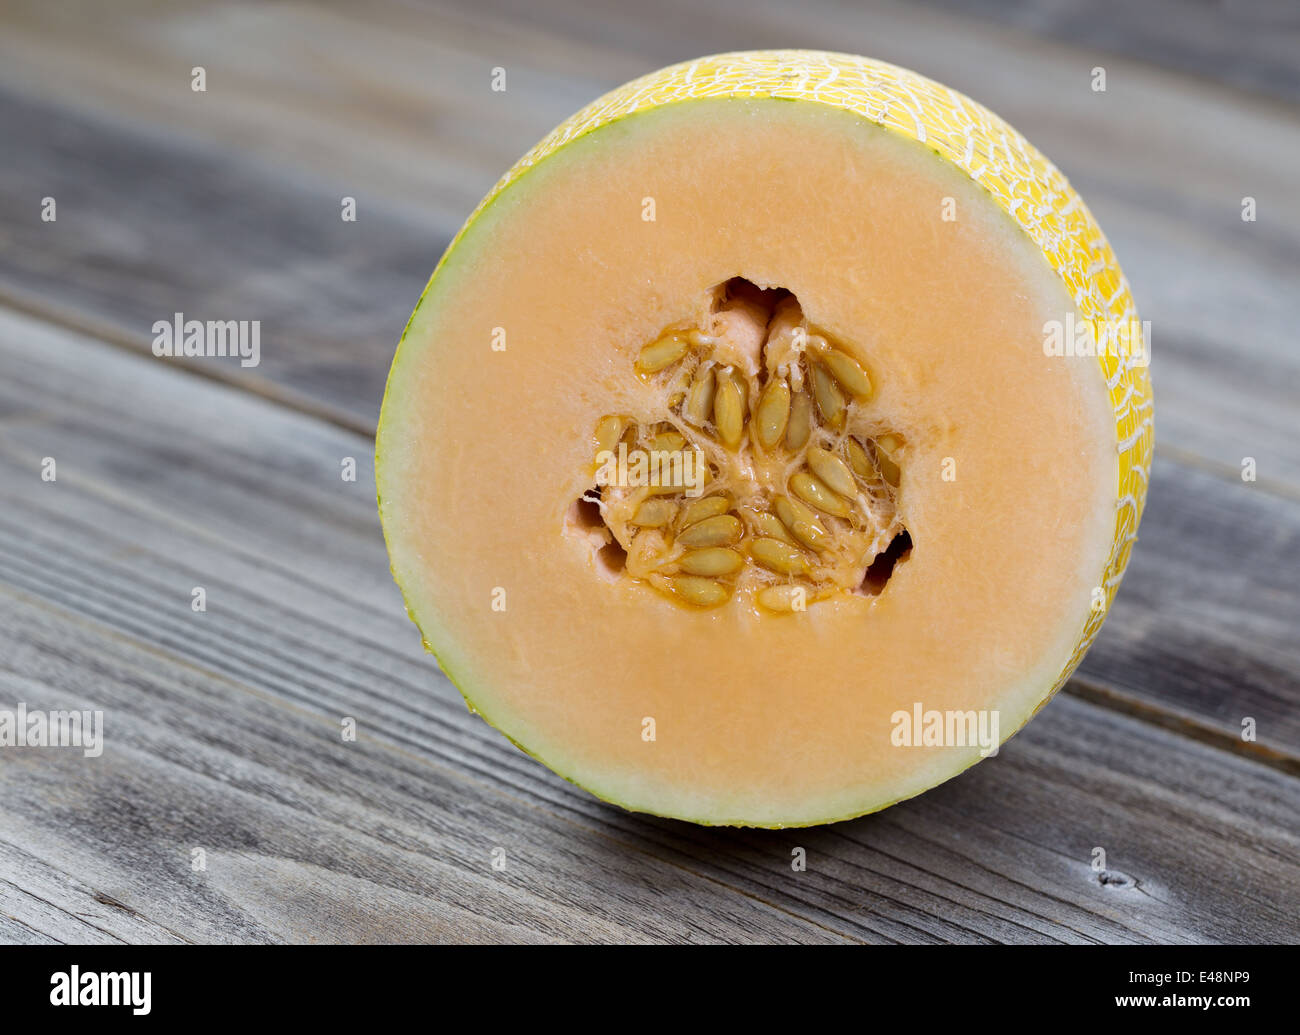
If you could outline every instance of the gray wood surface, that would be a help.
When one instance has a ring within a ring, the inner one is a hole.
[[[1300,455],[1293,444],[1300,394],[1296,277],[1300,264],[1295,54],[1238,26],[1213,44],[1192,27],[1159,36],[1150,11],[1081,32],[1077,4],[1035,5],[965,16],[950,5],[670,3],[659,9],[572,2],[305,4],[23,2],[0,10],[0,192],[0,705],[103,707],[109,746],[99,760],[58,752],[0,752],[0,941],[1296,941],[1300,884]],[[553,124],[599,92],[655,66],[708,51],[772,45],[831,46],[905,63],[968,91],[1010,119],[1067,171],[1109,232],[1155,334],[1158,454],[1142,539],[1112,615],[1074,682],[998,757],[919,799],[863,820],[805,832],[714,831],[627,814],[591,799],[526,758],[470,714],[427,656],[391,582],[374,508],[370,439],[394,342],[441,248],[494,177]],[[262,367],[149,358],[150,324],[175,312],[263,321]],[[509,68],[507,95],[486,90],[492,66]],[[338,220],[341,196],[358,198],[359,222]],[[1088,90],[1090,68],[1108,68],[1108,93]],[[194,64],[208,67],[208,93],[188,89]],[[1239,220],[1244,194],[1258,197],[1259,222]],[[208,613],[190,611],[191,588],[207,588]],[[39,220],[42,197],[57,198],[58,222]],[[808,872],[790,870],[791,848],[808,849]],[[44,456],[58,459],[58,482],[40,481]],[[357,458],[357,482],[339,479],[343,456]],[[1257,458],[1259,481],[1240,480],[1244,456]],[[358,720],[359,740],[340,739],[342,717]],[[1096,847],[1108,856],[1104,878],[1089,868]],[[1259,724],[1256,742],[1240,738],[1243,718]]]
[[[1048,36],[1090,48],[1101,55],[1118,54],[1198,78],[1205,78],[1294,102],[1300,99],[1300,8],[1289,0],[1218,0],[1214,3],[1188,0],[929,0],[921,2],[959,13],[976,14],[1029,36]]]

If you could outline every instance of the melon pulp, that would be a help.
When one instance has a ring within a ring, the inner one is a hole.
[[[380,509],[394,574],[427,645],[476,711],[529,754],[603,799],[637,810],[711,824],[801,826],[864,814],[916,794],[962,771],[1019,728],[1066,680],[1095,636],[1123,573],[1142,508],[1152,443],[1147,370],[1116,349],[1061,355],[1043,345],[1049,325],[1134,321],[1132,299],[1103,235],[1063,176],[1006,124],[965,97],[902,69],[851,56],[789,51],[724,55],[664,70],[604,97],[557,129],[494,187],[447,251],[412,316],[391,369],[375,450]],[[760,441],[757,409],[772,379],[809,380],[830,349],[855,361],[872,384],[838,419],[814,407],[814,439],[847,462],[852,437],[870,461],[844,516],[812,507],[834,542],[821,553],[792,536],[804,574],[777,573],[760,561],[758,512],[776,512],[809,455]],[[721,489],[744,531],[720,543],[743,561],[709,600],[680,595],[686,491],[593,485],[603,420],[614,415],[624,446],[677,430],[708,463],[704,495]],[[685,419],[689,379],[710,363],[716,380],[737,375],[745,425],[733,445],[715,400],[700,422]],[[802,346],[772,369],[779,315],[796,306]],[[672,506],[668,523],[644,529],[629,520],[642,501],[658,496]],[[677,335],[688,344],[678,362],[648,371],[645,351]],[[804,586],[807,606],[773,610],[766,588]],[[995,743],[964,734],[981,722]]]

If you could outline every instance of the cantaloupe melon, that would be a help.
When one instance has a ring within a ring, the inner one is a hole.
[[[497,183],[449,247],[411,317],[392,366],[376,443],[379,504],[394,574],[428,647],[477,712],[530,755],[597,796],[632,809],[709,824],[794,826],[855,817],[925,791],[991,753],[1061,687],[1095,637],[1125,568],[1142,509],[1152,446],[1152,397],[1131,295],[1106,239],[1064,176],[1007,124],[968,98],[911,72],[855,56],[794,51],[726,54],[665,69],[604,96],[554,131]]]

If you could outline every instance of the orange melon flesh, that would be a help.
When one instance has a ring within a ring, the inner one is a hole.
[[[625,807],[709,824],[804,825],[856,816],[922,792],[981,759],[981,745],[897,746],[899,711],[996,711],[1000,740],[1016,731],[1070,674],[1099,623],[1095,589],[1110,600],[1137,517],[1116,523],[1125,498],[1114,383],[1096,357],[1045,355],[1044,324],[1082,313],[1077,293],[1000,201],[964,170],[912,137],[828,102],[722,95],[648,105],[588,130],[527,165],[494,194],[453,244],[411,319],[392,369],[376,448],[380,506],[394,573],[427,644],[475,710],[520,747],[588,791]],[[838,594],[798,614],[774,616],[739,598],[711,611],[681,607],[633,580],[611,576],[567,524],[572,503],[591,487],[591,431],[601,416],[646,406],[645,386],[630,372],[638,350],[668,326],[695,317],[716,285],[735,277],[794,291],[809,320],[865,359],[878,385],[868,406],[909,443],[898,510],[914,545],[879,595]],[[492,349],[495,328],[505,330],[505,351]]]

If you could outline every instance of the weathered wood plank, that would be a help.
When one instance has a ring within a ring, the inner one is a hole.
[[[268,339],[264,367],[226,373],[330,413],[355,428],[372,425],[392,345],[439,250],[495,177],[558,120],[605,89],[657,65],[716,49],[795,44],[864,50],[917,68],[967,91],[1009,118],[1071,175],[1110,234],[1153,331],[1161,447],[1231,474],[1253,456],[1262,482],[1300,495],[1300,456],[1290,447],[1300,382],[1294,271],[1300,264],[1300,216],[1291,181],[1300,160],[1300,126],[1290,109],[1119,58],[1107,61],[1107,92],[1089,88],[1095,50],[1047,42],[1034,46],[976,20],[918,7],[712,3],[703,8],[677,0],[654,10],[561,0],[541,8],[510,0],[412,5],[382,0],[359,9],[210,4],[77,5],[78,18],[39,2],[13,5],[0,44],[0,133],[23,144],[0,171],[0,223],[10,229],[0,261],[0,296],[145,347],[151,322],[175,311],[263,320]],[[207,93],[189,90],[190,65],[211,66]],[[505,95],[489,90],[490,70],[501,64],[513,78]],[[40,198],[60,199],[60,224],[39,222]],[[360,222],[339,221],[339,198],[358,198]],[[1258,222],[1240,220],[1245,195],[1258,201]]]
[[[997,758],[915,801],[853,823],[806,831],[713,831],[624,813],[595,801],[526,759],[467,711],[420,647],[388,581],[364,469],[366,439],[236,392],[15,317],[1,318],[0,355],[11,376],[0,397],[0,638],[4,700],[21,693],[31,707],[104,707],[109,746],[100,760],[31,751],[0,766],[6,838],[140,915],[194,940],[524,938],[601,940],[1128,941],[1288,940],[1296,935],[1291,902],[1300,891],[1295,811],[1300,805],[1300,780],[1066,696],[1059,699]],[[338,458],[363,460],[358,484],[339,480]],[[207,877],[189,872],[190,848],[209,847]],[[347,745],[338,736],[340,717],[357,718],[362,737]],[[58,481],[41,482],[37,468],[43,455],[58,457]],[[1110,873],[1103,884],[1089,866],[1094,848],[1105,849]],[[488,853],[501,845],[511,861],[503,875],[491,872]],[[189,611],[192,586],[208,589],[208,613]],[[790,870],[795,847],[808,851],[808,872]],[[380,903],[373,914],[355,909],[357,894]]]
[[[0,849],[0,914],[45,938],[74,944],[159,943],[178,942],[182,940],[163,924],[141,916],[103,892],[70,876],[66,871],[39,858],[14,842],[22,826],[6,822]],[[11,674],[6,672],[0,679],[7,692]],[[11,710],[16,702],[12,700],[1,706]],[[6,749],[6,759],[14,753]],[[0,944],[6,941],[0,932]]]
[[[1300,12],[1283,0],[1247,0],[1230,3],[1203,3],[1187,0],[1032,0],[922,0],[926,4],[967,16],[975,14],[1027,35],[1060,39],[1076,46],[1097,49],[1100,64],[1111,53],[1172,69],[1195,78],[1207,78],[1294,102],[1300,100]]]
[[[0,914],[0,945],[34,945],[57,944],[57,940],[39,930],[27,926],[20,921]]]
[[[1229,481],[1157,455],[1141,536],[1102,638],[1081,667],[1078,690],[1096,701],[1123,708],[1137,703],[1139,715],[1201,737],[1213,733],[1213,740],[1230,749],[1248,751],[1300,774],[1300,654],[1295,635],[1300,626],[1300,598],[1295,577],[1300,564],[1300,504],[1273,496],[1253,483]],[[1163,717],[1141,706],[1156,703]],[[1248,728],[1258,741],[1240,740]]]
[[[121,944],[125,939],[115,936],[94,921],[48,901],[25,888],[57,889],[63,875],[41,865],[41,873],[35,874],[22,865],[25,853],[6,843],[0,846],[0,885],[0,944],[63,940],[86,944]],[[56,931],[63,937],[55,938]]]
[[[0,168],[0,294],[43,308],[53,303],[64,319],[110,330],[118,342],[147,351],[155,320],[171,321],[176,311],[198,319],[261,320],[261,365],[243,368],[238,357],[206,363],[203,370],[304,408],[323,408],[332,418],[372,428],[377,420],[384,364],[441,248],[440,232],[408,214],[395,215],[364,198],[357,223],[342,222],[338,198],[247,166],[215,148],[190,152],[176,164],[162,156],[176,153],[157,136],[108,131],[54,110],[15,102],[0,104],[0,131],[28,144],[14,149]],[[56,199],[58,220],[42,223],[38,210],[42,196]]]

